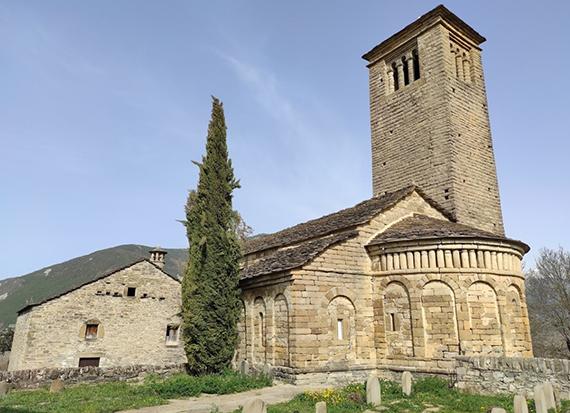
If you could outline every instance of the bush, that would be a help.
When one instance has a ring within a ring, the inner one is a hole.
[[[150,376],[145,380],[145,385],[162,397],[167,398],[194,397],[198,396],[202,393],[213,394],[230,394],[255,389],[272,386],[272,379],[264,374],[256,378],[248,375],[243,375],[231,370],[225,370],[221,373],[203,376],[191,376],[184,374],[177,374],[163,381],[158,381],[156,377]]]

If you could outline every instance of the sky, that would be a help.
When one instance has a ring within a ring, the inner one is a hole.
[[[234,192],[234,206],[256,233],[270,233],[351,206],[372,196],[368,72],[362,55],[440,3],[431,0],[387,1],[290,0],[272,3],[264,0],[201,1],[117,0],[82,1],[66,0],[0,0],[0,248],[1,254],[0,279],[18,276],[82,255],[121,244],[140,244],[170,248],[187,248],[185,230],[177,220],[182,219],[188,190],[197,187],[198,169],[191,161],[199,161],[204,153],[212,94],[224,102],[230,155],[242,188]],[[524,241],[533,248],[525,260],[530,269],[541,247],[570,249],[570,131],[570,56],[568,52],[570,0],[518,1],[453,1],[444,5],[488,39],[481,46],[506,236]]]

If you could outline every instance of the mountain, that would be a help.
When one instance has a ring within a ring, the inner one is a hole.
[[[10,324],[15,323],[18,311],[29,303],[38,302],[65,292],[96,278],[102,274],[125,266],[141,258],[150,258],[149,252],[153,247],[128,244],[102,250],[61,263],[50,266],[22,276],[0,280],[0,324]],[[165,271],[178,278],[182,277],[188,258],[188,249],[164,249],[167,253],[165,259]]]

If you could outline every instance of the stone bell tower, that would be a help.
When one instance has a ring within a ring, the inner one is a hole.
[[[414,182],[428,195],[452,214],[457,222],[504,236],[503,223],[488,112],[480,45],[485,39],[441,4],[362,56],[369,64],[372,146],[373,190],[374,196],[399,189]]]

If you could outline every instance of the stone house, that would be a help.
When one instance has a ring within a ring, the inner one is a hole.
[[[142,259],[124,267],[102,275],[96,279],[57,296],[36,304],[30,304],[18,312],[9,370],[19,370],[54,367],[74,367],[91,366],[110,367],[132,365],[167,365],[185,363],[186,359],[181,341],[178,334],[180,321],[177,315],[180,307],[181,293],[180,281],[163,271],[165,251],[158,248],[151,251],[151,260]]]
[[[452,373],[456,355],[494,355],[533,357],[521,260],[529,248],[526,244],[506,237],[504,232],[479,45],[486,39],[443,6],[438,6],[364,55],[369,67],[372,144],[373,197],[350,208],[247,242],[241,280],[244,320],[240,326],[241,339],[235,361],[246,360],[257,369],[270,362],[278,375],[300,383],[306,380],[327,382],[361,380],[374,373],[410,370],[428,373]]]

